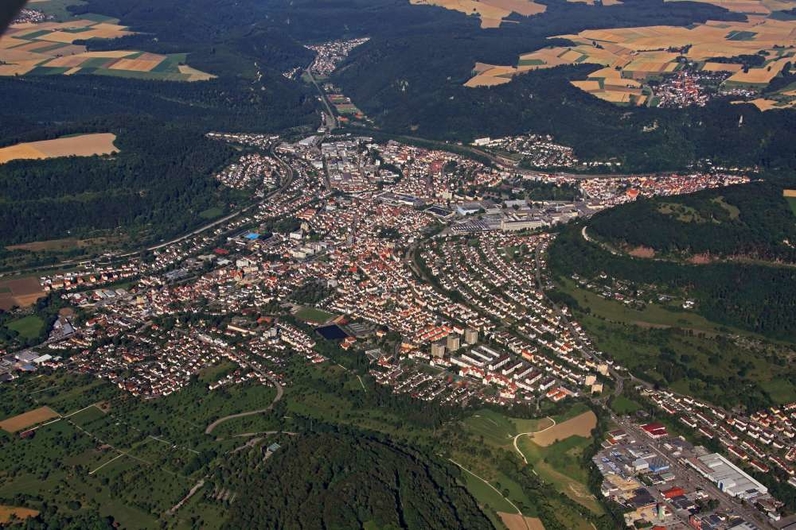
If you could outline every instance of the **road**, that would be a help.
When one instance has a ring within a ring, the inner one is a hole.
[[[679,459],[671,456],[671,450],[663,446],[662,442],[650,439],[641,429],[630,421],[624,421],[612,414],[612,420],[638,441],[643,441],[660,457],[670,464],[670,469],[678,478],[678,485],[690,491],[699,487],[712,497],[719,500],[723,510],[732,512],[749,521],[753,521],[764,528],[774,528],[762,513],[750,505],[745,505],[739,500],[720,491],[718,487],[691,468],[681,463]]]
[[[105,259],[100,258],[94,259],[82,259],[62,261],[54,265],[49,265],[16,270],[12,273],[0,274],[0,278],[5,276],[26,274],[43,271],[65,269],[93,262],[99,265],[108,266],[131,257],[157,250],[182,241],[223,224],[261,205],[286,189],[292,182],[294,175],[293,168],[275,153],[273,144],[269,149],[269,153],[282,167],[285,171],[286,178],[279,188],[271,192],[258,201],[218,219],[171,240],[137,250],[110,256]]]
[[[479,480],[483,482],[503,498],[514,508],[519,515],[523,515],[521,511],[511,500],[506,497],[496,488],[486,480],[463,466],[454,460],[449,458],[450,463],[451,462],[464,471],[468,473]],[[527,522],[523,516],[523,520],[525,523],[526,529],[530,530]]]
[[[312,83],[316,89],[322,102],[326,108],[329,119],[327,122],[327,130],[330,132],[337,128],[338,124],[334,114],[326,96],[326,95],[321,89],[314,77],[309,66],[305,71],[309,78]]]
[[[553,424],[540,431],[533,431],[522,433],[516,435],[513,440],[513,444],[514,448],[521,457],[526,465],[528,464],[527,458],[524,454],[519,448],[517,444],[518,440],[521,436],[524,436],[533,434],[542,433],[555,426],[557,422],[551,417],[547,417]]]
[[[271,382],[275,386],[277,393],[271,404],[267,408],[233,414],[220,418],[209,424],[205,430],[205,434],[211,434],[214,429],[219,425],[227,421],[232,419],[251,416],[261,414],[268,412],[282,399],[284,391],[282,387],[277,380],[268,375],[263,373],[262,375]]]

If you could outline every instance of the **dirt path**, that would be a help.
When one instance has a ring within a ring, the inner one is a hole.
[[[284,392],[283,388],[279,383],[279,382],[269,376],[265,377],[273,383],[277,391],[277,393],[273,401],[267,408],[239,413],[226,416],[218,419],[209,424],[205,430],[205,434],[211,434],[213,430],[221,424],[232,419],[261,414],[268,412],[281,400]]]

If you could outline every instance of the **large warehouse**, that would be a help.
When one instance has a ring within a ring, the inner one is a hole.
[[[721,491],[733,496],[748,500],[768,493],[767,488],[725,458],[719,454],[714,453],[688,460],[689,464],[707,478],[716,484]]]

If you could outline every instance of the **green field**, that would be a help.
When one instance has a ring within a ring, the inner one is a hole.
[[[39,317],[34,315],[31,315],[12,321],[7,324],[7,328],[17,332],[22,337],[26,339],[32,339],[38,337],[41,333],[44,326],[44,321]]]
[[[787,197],[786,199],[790,207],[794,214],[795,216],[796,214],[796,197]]]
[[[641,409],[641,405],[634,401],[624,396],[620,395],[613,399],[611,403],[611,408],[616,414],[623,415],[631,414]]]
[[[591,439],[577,436],[573,436],[547,447],[542,447],[531,441],[529,437],[523,436],[518,441],[518,446],[538,475],[544,480],[554,485],[556,489],[595,513],[602,513],[603,509],[588,489],[588,471],[583,462],[583,453],[591,445]]]
[[[202,219],[211,220],[222,216],[224,212],[220,207],[211,207],[199,213],[199,215]]]
[[[593,314],[610,321],[644,327],[672,327],[687,328],[706,333],[717,333],[723,327],[714,323],[695,313],[686,311],[674,311],[657,304],[648,304],[642,311],[632,308],[618,301],[606,299],[593,292],[579,288],[572,280],[566,280],[560,284],[560,289],[574,298],[581,307],[588,307]]]
[[[64,21],[74,17],[68,10],[68,6],[74,6],[85,5],[86,2],[79,0],[47,0],[42,2],[38,2],[30,7],[34,8],[48,15],[54,16],[57,21]]]
[[[303,307],[297,311],[295,317],[306,322],[312,322],[321,324],[339,316],[313,307]]]
[[[481,409],[466,418],[463,423],[466,430],[485,442],[498,447],[512,447],[513,437],[520,433],[537,431],[549,424],[548,420],[542,419],[529,419],[513,418],[489,409]]]

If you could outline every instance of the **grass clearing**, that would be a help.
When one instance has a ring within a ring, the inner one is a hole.
[[[628,415],[633,413],[641,409],[641,405],[634,401],[624,396],[620,395],[613,399],[611,403],[611,408],[616,414],[621,415]]]
[[[39,317],[35,315],[29,315],[13,321],[7,324],[8,329],[15,331],[22,337],[26,339],[32,339],[38,337],[41,333],[44,327],[44,321]]]
[[[583,454],[591,443],[591,437],[571,436],[566,439],[544,447],[537,444],[528,437],[521,437],[518,441],[518,447],[540,477],[555,486],[557,490],[595,513],[603,513],[602,508],[597,500],[588,490],[588,472],[583,463]]]

